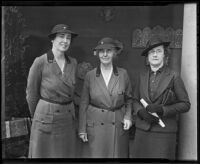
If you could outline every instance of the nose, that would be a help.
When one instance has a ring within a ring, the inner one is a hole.
[[[107,51],[104,51],[103,56],[107,56]]]

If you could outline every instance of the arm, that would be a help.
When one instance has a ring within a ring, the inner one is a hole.
[[[36,58],[30,69],[27,81],[26,96],[26,97],[28,104],[31,116],[32,118],[34,115],[34,114],[38,101],[40,97],[40,89],[42,74],[42,70],[41,68],[42,62],[40,58]]]
[[[131,120],[132,110],[132,88],[130,80],[128,75],[126,71],[125,76],[125,81],[126,85],[125,92],[125,101],[126,109],[126,113],[124,117],[124,119],[129,120]]]
[[[81,97],[79,111],[79,134],[82,133],[86,133],[86,113],[90,98],[89,93],[89,78],[88,74],[86,74],[83,86]]]
[[[143,108],[142,104],[140,102],[140,79],[138,74],[135,81],[135,83],[133,95],[133,116],[136,117],[139,110]]]
[[[180,76],[178,75],[176,75],[174,79],[174,87],[173,85],[175,95],[176,97],[176,103],[169,105],[163,106],[163,117],[166,117],[180,113],[183,113],[189,111],[191,103],[190,105],[190,103],[188,95],[183,82]]]

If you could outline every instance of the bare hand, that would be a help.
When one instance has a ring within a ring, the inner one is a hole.
[[[82,140],[83,142],[87,142],[88,141],[87,137],[87,133],[80,133],[79,136]]]
[[[124,128],[123,126],[124,130],[128,130],[132,125],[132,121],[127,119],[124,119]]]

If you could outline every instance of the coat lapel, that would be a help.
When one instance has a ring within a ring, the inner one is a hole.
[[[101,74],[99,77],[96,77],[97,84],[98,84],[100,88],[100,92],[101,90],[105,96],[105,100],[107,101],[109,106],[113,105],[112,104],[112,101],[110,95],[109,90],[108,90],[103,78]]]
[[[118,82],[119,81],[119,77],[117,67],[113,66],[115,67],[113,70],[113,72],[110,79],[108,86],[109,93],[113,93],[112,92],[114,88]]]
[[[153,97],[153,101],[155,101],[164,91],[168,86],[171,81],[173,77],[173,74],[170,74],[170,72],[168,68],[166,68],[163,73],[160,81],[158,85],[158,87]]]

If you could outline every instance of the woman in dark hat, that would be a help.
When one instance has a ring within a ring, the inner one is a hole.
[[[184,84],[180,76],[175,72],[168,67],[168,47],[171,42],[166,42],[162,41],[159,37],[153,36],[147,43],[146,49],[141,54],[146,57],[146,60],[148,64],[144,72],[141,72],[136,85],[134,95],[133,109],[136,116],[136,131],[135,135],[133,157],[136,158],[154,158],[171,159],[175,159],[176,147],[176,140],[178,125],[178,114],[186,112],[190,109],[190,103],[187,92],[185,88]]]
[[[84,153],[83,157],[100,158],[128,158],[128,130],[131,126],[131,110],[132,106],[131,91],[131,84],[126,70],[118,67],[113,63],[113,59],[122,51],[123,46],[120,42],[111,38],[104,38],[99,41],[98,46],[94,49],[95,55],[100,59],[100,64],[94,69],[88,72],[85,77],[83,89],[81,98],[79,114],[79,135],[84,143]]]
[[[75,140],[76,136],[75,127],[75,114],[73,100],[74,93],[75,75],[77,64],[77,60],[69,56],[66,52],[69,48],[72,40],[78,35],[70,30],[69,26],[63,24],[59,24],[54,26],[51,32],[48,36],[52,43],[52,49],[46,53],[41,56],[36,58],[31,67],[29,73],[26,92],[27,94],[27,100],[32,118],[32,123],[30,140],[29,151],[29,158],[66,158],[75,157]]]

